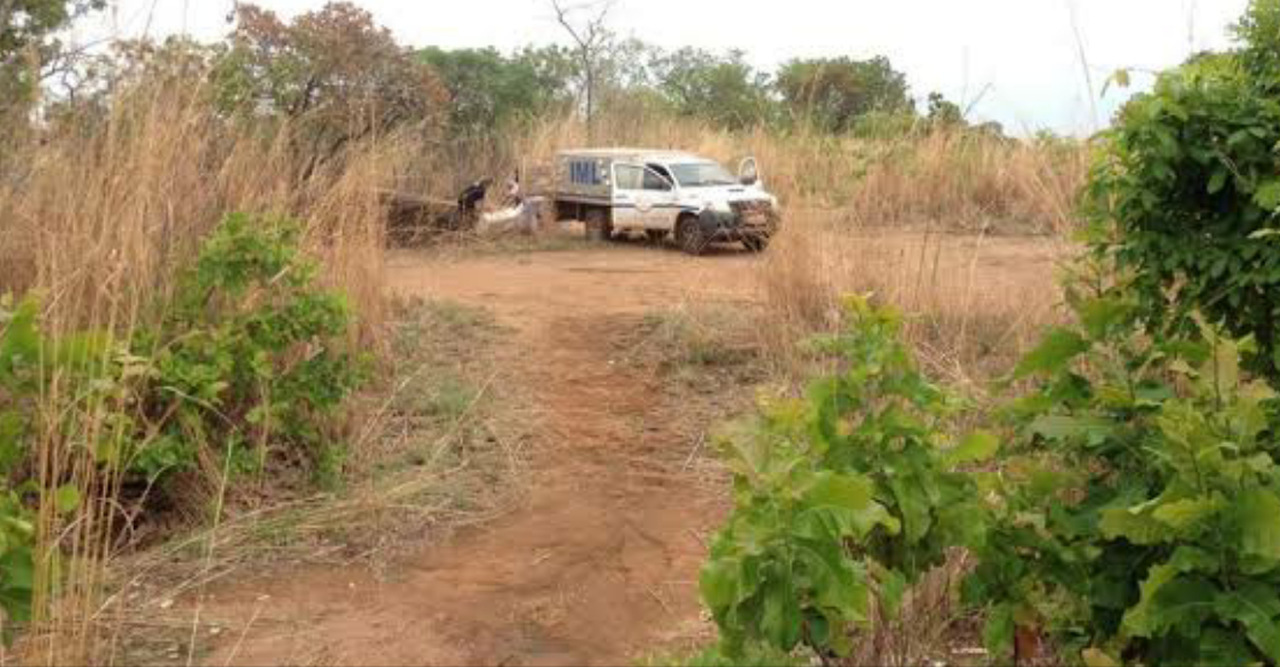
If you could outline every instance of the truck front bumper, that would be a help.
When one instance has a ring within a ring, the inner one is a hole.
[[[746,238],[769,238],[776,232],[779,225],[779,218],[771,206],[768,210],[747,212],[741,211],[716,211],[709,209],[703,210],[699,215],[699,223],[705,239],[712,240],[737,241]]]

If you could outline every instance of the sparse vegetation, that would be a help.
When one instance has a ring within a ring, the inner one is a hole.
[[[608,3],[551,4],[578,48],[528,46],[518,50],[406,48],[356,4],[339,2],[289,18],[240,2],[227,39],[120,42],[92,56],[64,46],[58,32],[104,7],[100,0],[21,0],[0,10],[0,634],[25,662],[231,660],[253,633],[256,612],[230,644],[215,637],[233,623],[202,618],[214,580],[324,560],[392,569],[395,555],[516,507],[522,495],[568,525],[504,521],[482,554],[454,553],[440,562],[473,576],[464,586],[411,591],[472,616],[425,620],[492,640],[489,623],[517,626],[520,639],[490,648],[578,659],[559,623],[601,633],[591,651],[658,642],[655,660],[688,665],[956,661],[947,643],[985,644],[985,661],[1280,663],[1280,476],[1276,475],[1277,260],[1277,2],[1256,0],[1238,28],[1239,50],[1202,55],[1163,75],[1096,138],[1012,137],[935,92],[917,109],[908,80],[886,57],[795,59],[768,73],[737,51],[665,50],[613,32]],[[524,236],[443,235],[427,248],[386,250],[388,191],[448,202],[463,182],[520,173],[531,192],[557,149],[592,143],[682,148],[731,164],[751,153],[784,207],[785,227],[761,257],[713,253],[696,265],[651,243],[645,268],[602,267],[637,255],[623,244],[604,250],[543,227]],[[761,407],[719,437],[725,469],[704,454],[716,423],[744,410],[756,393]],[[694,615],[694,544],[710,552],[699,582],[710,620]],[[680,640],[623,627],[663,618]],[[733,480],[728,519],[712,540],[703,539],[725,505],[724,480]],[[381,645],[395,624],[382,617],[361,640]],[[531,266],[524,286],[489,274]],[[535,460],[533,484],[521,479],[526,458]],[[132,630],[144,615],[157,637]]]

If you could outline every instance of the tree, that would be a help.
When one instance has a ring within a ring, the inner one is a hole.
[[[530,73],[537,86],[543,102],[552,108],[559,107],[566,107],[572,104],[575,97],[575,88],[574,83],[579,74],[575,58],[570,49],[555,44],[537,47],[527,46],[512,54],[510,60],[525,71]]]
[[[743,51],[734,50],[721,57],[700,49],[685,47],[669,54],[659,54],[651,64],[659,89],[681,114],[704,118],[720,126],[732,129],[739,129],[758,123],[767,117],[770,104],[767,75],[756,71],[745,61]]]
[[[56,68],[60,60],[67,52],[55,34],[77,18],[105,6],[105,0],[0,0],[0,112],[19,106],[25,106],[33,102],[40,83],[49,72]]]
[[[448,93],[432,69],[397,44],[387,29],[375,25],[370,13],[344,1],[299,16],[286,25],[273,12],[245,3],[236,8],[237,24],[228,50],[215,67],[213,75],[218,103],[228,111],[253,116],[266,115],[289,119],[313,157],[308,173],[317,161],[331,157],[348,142],[415,122],[429,128],[440,128],[446,117]]]
[[[791,60],[779,70],[776,85],[793,114],[806,118],[827,131],[842,132],[851,128],[858,117],[873,111],[893,113],[909,111],[913,108],[908,92],[905,75],[893,68],[891,62],[882,55],[860,61],[845,57],[827,59]]]
[[[538,60],[518,56],[507,58],[492,48],[447,50],[428,46],[417,53],[418,59],[427,64],[441,77],[451,96],[451,120],[455,129],[466,132],[484,131],[518,117],[542,114],[562,99],[560,94],[567,82],[564,71],[539,71]]]
[[[558,22],[569,34],[576,46],[575,53],[583,80],[582,91],[584,97],[589,139],[593,138],[596,88],[599,78],[603,55],[612,40],[612,33],[607,29],[606,21],[615,0],[599,0],[571,6],[563,4],[560,0],[550,0]],[[585,15],[580,21],[574,18],[579,15]]]
[[[949,101],[940,92],[931,92],[928,97],[928,111],[927,118],[934,127],[959,127],[965,124],[964,114],[956,103]]]

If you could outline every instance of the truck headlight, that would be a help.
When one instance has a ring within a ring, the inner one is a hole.
[[[704,203],[704,208],[713,212],[724,213],[728,213],[732,212],[730,204],[726,201],[721,200],[717,201],[710,200]]]

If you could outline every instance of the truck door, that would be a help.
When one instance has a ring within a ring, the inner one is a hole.
[[[642,182],[644,202],[644,207],[639,210],[645,228],[659,230],[672,230],[678,215],[678,194],[669,170],[659,164],[647,164],[644,169]]]
[[[615,162],[613,168],[614,185],[612,198],[613,216],[613,226],[615,230],[637,230],[645,228],[640,206],[645,206],[646,212],[649,208],[644,189],[644,166],[637,164]]]

